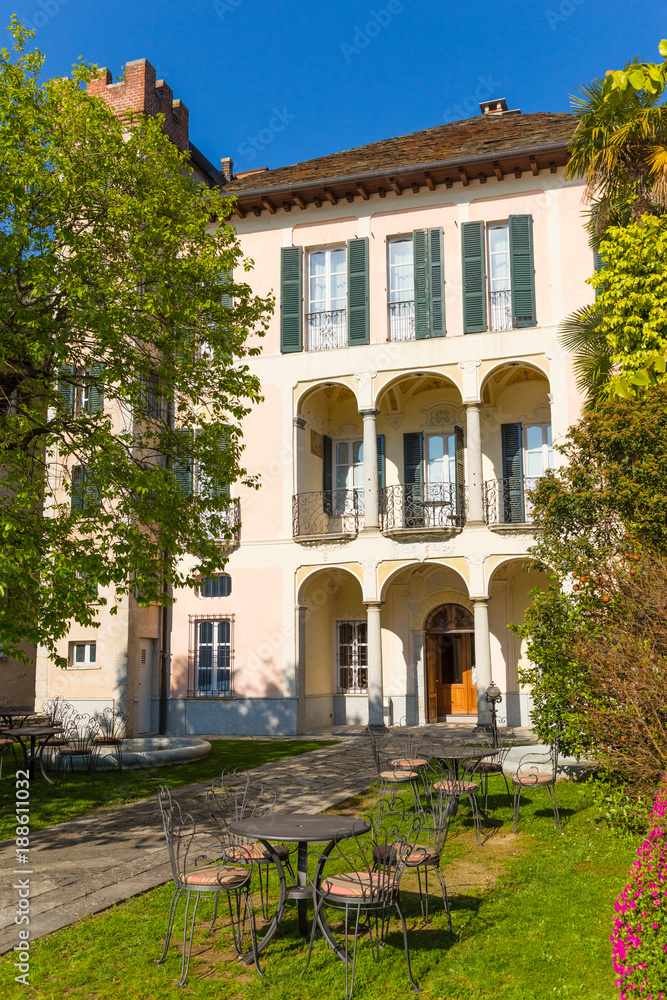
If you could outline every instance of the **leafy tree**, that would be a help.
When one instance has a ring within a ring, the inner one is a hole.
[[[533,666],[523,672],[521,681],[532,685],[535,705],[533,720],[540,737],[546,738],[556,720],[562,725],[565,750],[597,754],[600,743],[600,719],[591,708],[608,693],[598,685],[592,663],[603,663],[606,657],[592,656],[591,650],[607,649],[611,635],[632,634],[627,594],[634,586],[636,552],[643,550],[645,566],[667,559],[667,385],[648,388],[640,401],[616,397],[604,400],[571,429],[561,450],[568,464],[543,476],[530,496],[539,539],[530,551],[538,566],[551,574],[551,586],[545,594],[538,591],[518,633],[527,640],[527,654]],[[645,665],[643,649],[636,643],[636,669]],[[630,645],[623,640],[626,666]]]
[[[228,276],[252,265],[243,259],[232,228],[222,223],[231,207],[218,190],[194,181],[187,157],[163,135],[160,116],[118,119],[102,99],[87,95],[84,84],[98,72],[94,66],[76,65],[70,78],[39,82],[44,56],[25,49],[29,33],[13,18],[13,50],[0,50],[0,533],[0,641],[5,652],[19,654],[22,639],[47,645],[55,659],[55,644],[73,621],[94,625],[96,585],[106,588],[113,613],[117,597],[136,587],[142,603],[168,602],[170,585],[186,585],[224,563],[218,538],[229,537],[227,486],[237,480],[252,484],[241,464],[241,421],[261,392],[243,360],[259,351],[247,341],[250,331],[263,332],[273,299],[254,296],[248,285]],[[185,569],[182,557],[187,551],[196,557]]]

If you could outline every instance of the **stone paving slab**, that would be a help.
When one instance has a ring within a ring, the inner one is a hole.
[[[29,877],[15,865],[15,841],[0,842],[0,955],[10,950],[18,941],[15,919],[18,897],[14,885],[21,876],[30,878],[30,939],[38,938],[169,881],[171,874],[156,796],[133,803],[101,811],[38,831],[31,837]],[[376,777],[367,741],[347,737],[336,744],[285,760],[272,762],[253,769],[252,773],[277,790],[277,812],[319,812],[365,790]],[[206,816],[204,797],[209,781],[176,789],[172,794],[197,816]]]

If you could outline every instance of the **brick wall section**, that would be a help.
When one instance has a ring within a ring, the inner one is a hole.
[[[189,139],[189,110],[180,100],[174,100],[171,88],[162,80],[156,80],[155,68],[145,59],[129,61],[125,67],[125,81],[113,83],[110,71],[106,69],[101,69],[99,79],[91,81],[87,86],[88,94],[103,96],[115,114],[122,116],[131,111],[135,114],[155,115],[161,113],[165,116],[164,131],[180,150],[187,150]]]

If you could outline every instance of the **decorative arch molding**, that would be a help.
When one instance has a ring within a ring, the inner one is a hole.
[[[358,394],[352,378],[328,378],[309,383],[298,383],[294,390],[294,410],[296,415],[299,416],[303,414],[303,408],[309,397],[320,391],[327,395],[326,390],[341,389],[346,390],[350,395],[355,400],[358,410],[360,405]]]
[[[397,375],[388,373],[384,376],[386,380],[382,382],[380,376],[376,381],[374,406],[379,409],[385,395],[393,391],[398,411],[390,405],[390,412],[400,412],[401,397],[407,397],[408,394],[398,390],[401,382],[410,383],[414,380],[418,380],[425,376],[427,380],[433,379],[448,383],[447,388],[452,388],[456,390],[459,398],[457,402],[449,405],[461,406],[463,398],[463,388],[459,376],[463,374],[452,366],[450,370],[428,368],[423,370],[406,370]],[[415,391],[410,393],[410,398],[414,395],[426,391],[430,388],[436,389],[436,385],[428,386],[428,381]],[[411,383],[410,388],[414,388]]]
[[[469,582],[465,575],[468,565],[464,558],[445,560],[407,561],[400,565],[381,563],[379,567],[378,577],[381,599],[386,600],[387,593],[390,587],[402,573],[409,569],[418,569],[423,572],[414,575],[410,583],[412,587],[412,598],[416,607],[425,595],[421,594],[425,587],[428,592],[429,582],[438,571],[446,571],[460,580],[461,589],[460,593],[468,595],[469,591]],[[452,589],[450,586],[443,589]]]
[[[298,606],[304,603],[304,594],[307,586],[312,583],[317,575],[321,574],[326,581],[330,594],[335,595],[336,590],[340,588],[340,574],[344,573],[357,582],[363,594],[363,568],[358,563],[344,565],[328,564],[298,568],[296,575],[296,602]]]
[[[424,631],[431,614],[443,605],[452,604],[461,606],[473,616],[473,603],[465,592],[450,588],[446,588],[429,594],[414,611],[412,619],[412,631]]]
[[[483,364],[480,376],[480,397],[484,402],[484,396],[491,379],[507,369],[520,367],[535,372],[539,378],[543,378],[547,382],[549,387],[548,391],[551,392],[551,372],[546,358],[538,362],[519,357],[505,359],[501,362],[487,362]]]

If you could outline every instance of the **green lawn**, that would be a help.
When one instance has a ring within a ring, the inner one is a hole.
[[[588,786],[563,783],[557,786],[566,835],[557,835],[545,791],[525,795],[518,835],[512,836],[506,797],[489,798],[497,824],[484,848],[476,846],[463,805],[447,840],[445,873],[451,889],[453,920],[460,941],[454,942],[446,932],[441,903],[432,895],[433,922],[429,927],[420,926],[418,901],[409,878],[404,888],[414,972],[426,998],[437,1000],[542,1000],[565,997],[580,1000],[612,1000],[616,996],[608,939],[613,920],[613,903],[636,852],[633,843],[615,838],[599,819]],[[321,940],[317,941],[309,973],[301,978],[306,953],[289,903],[288,918],[262,958],[265,979],[235,960],[228,927],[223,921],[209,939],[204,932],[209,911],[203,908],[187,987],[176,990],[181,958],[174,940],[165,965],[156,969],[151,962],[160,954],[171,890],[167,885],[34,943],[31,949],[31,985],[16,991],[10,959],[0,960],[0,996],[62,1000],[173,1000],[182,996],[205,1000],[318,1000],[344,997],[344,970]],[[394,920],[380,966],[373,961],[366,936],[360,941],[355,996],[361,1000],[398,1000],[410,994],[398,925]],[[344,803],[332,812],[359,812],[371,799],[367,796]],[[340,931],[340,918],[332,917],[332,927]]]
[[[316,740],[283,740],[267,741],[247,740],[211,740],[211,751],[205,758],[191,763],[164,767],[124,771],[120,774],[112,771],[98,771],[94,786],[85,775],[76,773],[68,778],[67,786],[49,785],[37,771],[30,790],[31,830],[35,831],[59,822],[69,820],[98,809],[123,804],[154,794],[160,783],[172,788],[202,781],[209,781],[220,774],[224,767],[237,766],[239,762],[249,768],[328,746],[331,742]],[[15,836],[15,788],[12,776],[14,762],[11,754],[3,761],[3,778],[0,782],[0,841]]]

